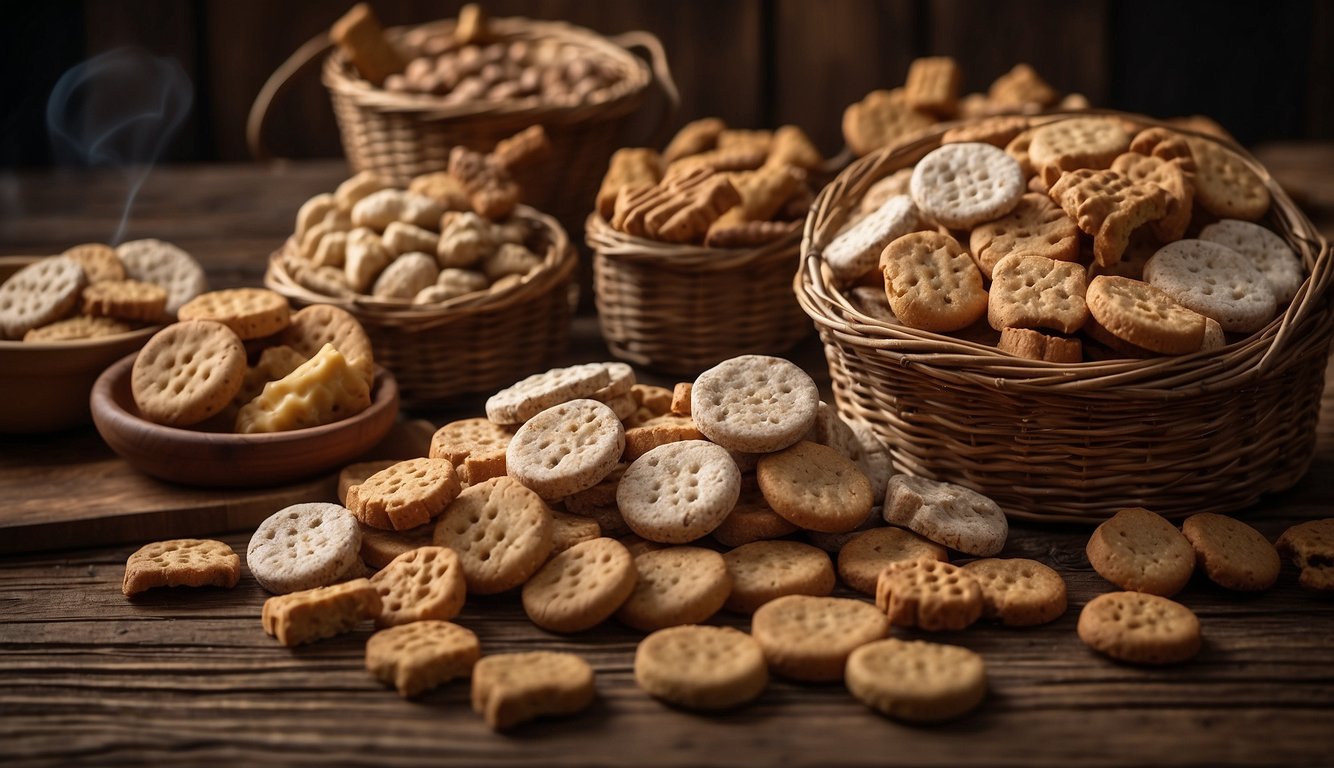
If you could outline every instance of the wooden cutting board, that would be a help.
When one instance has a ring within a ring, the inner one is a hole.
[[[116,456],[91,427],[52,435],[0,435],[0,554],[199,536],[252,528],[281,507],[304,501],[336,501],[337,477],[334,473],[283,486],[249,489],[198,489],[164,483],[140,473]],[[407,458],[426,455],[434,427],[429,421],[399,421],[381,444],[367,453],[362,459]]]

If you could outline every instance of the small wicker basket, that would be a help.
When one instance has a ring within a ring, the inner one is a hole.
[[[585,228],[587,243],[594,252],[594,293],[602,334],[614,356],[665,373],[692,376],[725,359],[747,353],[781,353],[811,332],[811,324],[791,295],[791,274],[798,260],[799,232],[757,249],[718,249],[687,245],[673,245],[627,235],[614,229],[596,212],[588,218]]]
[[[872,182],[915,161],[937,145],[944,127],[910,143],[871,154],[850,166],[819,195],[806,224],[802,264],[793,286],[802,307],[815,322],[824,345],[840,413],[867,424],[886,442],[896,471],[962,484],[992,497],[1013,517],[1043,521],[1097,523],[1126,506],[1142,506],[1168,516],[1240,510],[1264,494],[1288,489],[1307,471],[1314,453],[1317,421],[1334,322],[1329,291],[1332,273],[1329,245],[1261,166],[1239,147],[1231,146],[1261,175],[1274,198],[1267,222],[1297,250],[1309,278],[1284,313],[1259,332],[1219,350],[1176,357],[1059,364],[1016,358],[987,346],[884,322],[863,314],[837,290],[820,254]],[[1148,118],[1120,115],[1143,125],[1158,124]]]
[[[297,246],[291,239],[271,257],[264,284],[287,297],[297,307],[320,303],[336,305],[357,317],[370,337],[377,363],[391,370],[398,382],[404,406],[434,406],[463,393],[490,393],[528,374],[547,367],[566,346],[575,294],[571,284],[578,259],[563,228],[553,218],[521,205],[513,215],[528,221],[534,230],[529,243],[545,260],[518,283],[427,305],[359,296],[345,300],[315,293],[300,285],[284,265],[284,256]]]

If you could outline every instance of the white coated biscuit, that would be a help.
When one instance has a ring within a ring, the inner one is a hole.
[[[546,409],[567,401],[590,397],[611,382],[610,373],[605,363],[589,363],[565,368],[554,368],[542,373],[534,374],[492,395],[486,402],[487,417],[497,424],[521,424]]]
[[[957,229],[969,228],[1009,213],[1019,202],[1026,189],[1024,176],[1019,164],[1003,150],[989,144],[977,143],[957,143],[944,145],[925,156],[916,166],[910,184],[912,198],[923,215],[944,226]]]
[[[718,527],[732,510],[740,494],[741,476],[736,464],[724,448],[703,440],[688,440],[662,445],[650,450],[629,466],[618,485],[616,499],[626,524],[638,535],[648,540],[664,543],[686,543],[703,537]]]
[[[1249,259],[1224,245],[1209,241],[1188,239],[1169,243],[1157,251],[1144,266],[1145,281],[1167,294],[1183,306],[1220,323],[1224,331],[1246,333],[1258,330],[1273,318],[1276,310],[1275,293],[1268,281]]]
[[[275,594],[285,594],[329,585],[348,575],[354,567],[360,565],[361,532],[356,519],[349,510],[336,504],[315,502],[292,505],[276,512],[258,526],[247,548],[247,566],[255,578],[264,589]]]
[[[907,528],[930,540],[964,553],[985,557],[1001,552],[1008,535],[1008,523],[1000,507],[986,496],[958,485],[900,474],[890,478],[883,510],[885,522]]]
[[[123,243],[115,249],[129,278],[159,285],[168,293],[166,312],[174,315],[181,306],[191,299],[208,290],[208,283],[202,267],[187,252],[171,243],[154,239],[145,239]]]
[[[1275,294],[1276,301],[1280,306],[1290,301],[1295,295],[1305,278],[1303,267],[1294,250],[1276,233],[1260,225],[1236,219],[1225,219],[1204,227],[1199,234],[1199,239],[1224,245],[1249,258],[1268,281]]]
[[[897,195],[888,199],[876,209],[839,233],[824,250],[824,258],[837,279],[847,282],[854,281],[873,270],[877,265],[880,253],[889,242],[917,228],[919,221],[916,207],[909,195]]]
[[[691,388],[691,413],[697,427],[708,439],[730,450],[752,453],[766,453],[781,450],[799,441],[814,423],[819,401],[818,389],[809,375],[793,363],[780,358],[758,355],[744,355],[727,360],[700,374]]]
[[[621,421],[607,405],[588,399],[576,399],[546,409],[527,421],[515,434],[506,449],[506,467],[508,474],[545,499],[557,499],[591,488],[608,475],[618,463],[625,447],[625,432]]]

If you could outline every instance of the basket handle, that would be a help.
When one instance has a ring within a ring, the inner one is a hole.
[[[639,30],[614,35],[610,39],[614,44],[627,49],[641,48],[646,52],[655,82],[661,92],[666,104],[646,145],[655,147],[663,145],[667,139],[669,126],[680,109],[680,93],[670,69],[665,50],[660,40],[650,32]]]
[[[322,54],[333,46],[329,33],[326,29],[295,50],[268,78],[256,96],[249,113],[246,128],[247,147],[254,160],[263,161],[272,159],[263,142],[263,127],[273,101],[299,73],[303,71]]]

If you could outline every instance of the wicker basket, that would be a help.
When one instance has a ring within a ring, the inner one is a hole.
[[[1143,506],[1171,517],[1202,511],[1234,511],[1251,505],[1263,494],[1290,488],[1306,472],[1315,450],[1316,427],[1334,319],[1329,292],[1331,273],[1329,245],[1258,163],[1234,145],[1266,182],[1274,201],[1266,224],[1282,234],[1304,261],[1309,277],[1285,312],[1257,334],[1213,352],[1142,360],[1057,364],[1016,358],[989,347],[880,321],[858,311],[834,286],[820,254],[846,217],[848,209],[876,179],[912,163],[936,145],[946,126],[909,144],[874,153],[853,164],[819,195],[806,224],[802,266],[793,285],[803,309],[814,319],[823,342],[839,411],[869,425],[887,443],[896,471],[963,484],[994,498],[1013,518],[1095,524],[1125,506]],[[1157,124],[1145,117],[1122,116],[1144,124]]]
[[[594,292],[602,334],[613,354],[621,359],[666,373],[691,376],[723,360],[743,353],[781,353],[811,332],[811,324],[792,296],[790,278],[798,260],[799,232],[762,248],[725,250],[686,245],[672,245],[627,235],[612,228],[598,213],[589,216],[585,228],[587,242],[594,252]]]
[[[315,293],[301,286],[285,268],[282,256],[296,245],[291,241],[271,257],[264,284],[287,297],[297,307],[320,303],[341,307],[358,318],[370,337],[377,363],[393,371],[398,382],[404,406],[436,406],[459,394],[492,392],[527,374],[547,367],[567,344],[571,311],[575,298],[571,280],[578,260],[563,228],[551,217],[521,205],[514,216],[528,220],[534,229],[535,252],[544,253],[544,263],[515,285],[466,295],[437,304],[414,306],[409,301],[394,301],[362,296],[344,300]]]
[[[652,34],[636,31],[609,38],[567,23],[516,18],[490,19],[490,30],[499,40],[552,40],[586,49],[588,54],[610,62],[623,73],[622,79],[608,90],[606,99],[574,105],[536,104],[529,100],[448,104],[436,95],[391,92],[371,85],[360,77],[340,49],[325,57],[321,77],[329,91],[347,157],[354,172],[370,170],[402,186],[415,176],[445,169],[451,148],[460,145],[487,152],[499,141],[537,123],[544,126],[552,146],[551,160],[520,173],[525,202],[556,217],[569,229],[580,224],[595,195],[612,152],[632,137],[625,136],[626,127],[646,100],[649,86],[656,82],[668,103],[659,116],[660,133],[674,114],[680,101],[660,42]],[[250,150],[258,159],[267,157],[262,138],[264,121],[273,99],[293,77],[332,46],[327,32],[306,43],[275,71],[255,99],[247,128]],[[453,33],[454,19],[385,30],[391,40],[400,40],[413,31]],[[652,61],[651,69],[627,48],[644,48]]]

